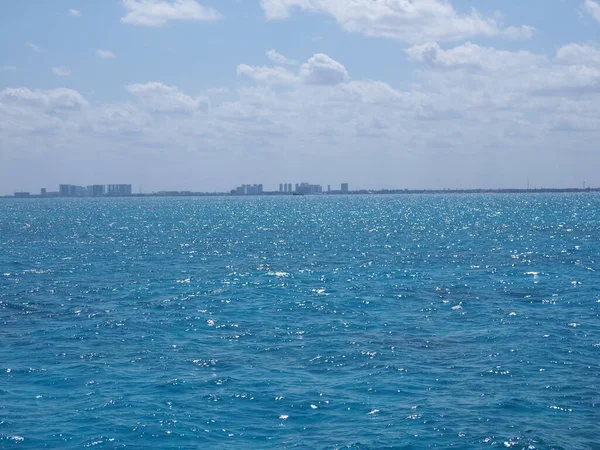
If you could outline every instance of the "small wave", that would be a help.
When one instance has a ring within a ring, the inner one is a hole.
[[[48,269],[28,269],[21,272],[24,274],[48,274],[53,272],[52,270]]]
[[[280,278],[289,277],[290,275],[289,273],[282,271],[269,271],[266,275],[273,276]]]
[[[548,407],[550,409],[562,411],[567,412],[572,412],[572,410],[571,408],[567,408],[561,407],[554,405],[552,405]]]

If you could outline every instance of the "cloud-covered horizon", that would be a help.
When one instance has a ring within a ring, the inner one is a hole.
[[[272,190],[282,182],[307,181],[335,185],[345,180],[361,188],[417,188],[520,187],[530,178],[532,186],[549,187],[600,185],[595,168],[600,162],[597,144],[600,132],[600,42],[587,39],[562,41],[551,51],[529,44],[528,24],[512,24],[499,13],[458,10],[451,1],[425,0],[410,3],[397,0],[349,0],[345,10],[337,0],[259,0],[254,4],[263,17],[261,27],[279,26],[299,14],[316,23],[333,17],[332,34],[339,26],[339,39],[361,40],[378,55],[366,64],[330,39],[310,39],[298,49],[286,41],[246,45],[254,49],[220,72],[223,82],[202,83],[203,71],[188,72],[163,64],[153,72],[135,65],[135,48],[107,42],[105,48],[86,51],[109,76],[86,86],[80,74],[85,69],[67,55],[58,56],[50,41],[45,51],[28,39],[29,61],[44,58],[50,62],[47,84],[0,84],[0,127],[1,169],[0,194],[57,186],[61,182],[79,184],[119,182],[142,184],[148,191],[166,189],[209,191],[227,190],[239,183],[263,183]],[[189,0],[119,0],[126,13],[119,26],[140,25],[167,37],[176,22],[218,21],[224,27],[234,11],[214,2]],[[585,0],[572,7],[574,19],[598,30],[595,1]],[[25,62],[4,60],[0,76],[15,81]],[[169,48],[160,60],[173,61],[178,48]],[[196,66],[210,71],[211,59]],[[427,27],[430,20],[439,21],[440,27]],[[81,20],[91,17],[81,6]],[[112,95],[96,95],[97,88]]]

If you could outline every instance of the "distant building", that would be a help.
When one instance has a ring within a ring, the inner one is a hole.
[[[107,195],[112,196],[128,196],[132,195],[132,184],[108,184],[106,190]]]
[[[59,195],[65,197],[70,196],[71,189],[71,185],[65,184],[61,184],[59,187]]]
[[[233,194],[238,195],[262,195],[263,193],[263,184],[256,184],[252,185],[248,184],[246,185],[242,185],[238,187],[231,191]]]
[[[282,183],[280,183],[279,186],[279,191],[280,193],[284,192],[284,188]]]
[[[103,185],[93,185],[87,187],[87,195],[95,197],[104,196],[105,194],[105,186]]]
[[[72,185],[68,184],[61,184],[59,187],[59,192],[60,196],[65,197],[76,197],[85,196],[87,193],[87,188],[83,186]]]
[[[319,194],[322,193],[322,186],[320,185],[315,185],[304,182],[296,185],[296,191],[294,191],[298,194],[305,195]]]
[[[46,188],[41,188],[40,193],[41,196],[44,197],[45,197],[47,192]]]
[[[290,193],[294,192],[292,190],[292,184],[290,183],[286,186],[288,186],[288,192]]]
[[[73,186],[72,189],[73,187],[74,196],[81,197],[86,196],[87,194],[87,188],[83,186]]]
[[[30,197],[30,193],[28,192],[15,192],[14,195],[14,197],[19,198],[25,198]]]
[[[341,186],[341,190],[342,194],[347,194],[349,191],[349,184],[347,183],[342,183]]]

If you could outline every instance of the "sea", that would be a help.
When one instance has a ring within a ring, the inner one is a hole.
[[[0,200],[0,449],[506,449],[600,450],[600,195],[596,193],[534,194],[294,196],[162,198],[10,199]]]

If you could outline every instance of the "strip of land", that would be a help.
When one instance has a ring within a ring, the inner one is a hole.
[[[299,194],[295,192],[265,191],[258,194],[241,194],[233,192],[203,192],[181,191],[162,191],[150,193],[126,194],[107,194],[100,196],[74,196],[31,194],[27,192],[17,193],[13,195],[0,196],[3,199],[29,199],[42,198],[46,199],[59,198],[95,198],[134,197],[138,198],[149,197],[246,197],[269,196],[302,196],[306,195],[313,196],[348,195],[407,195],[422,194],[439,195],[462,194],[532,194],[555,193],[585,193],[600,192],[600,188],[566,188],[504,189],[391,189],[369,190],[357,190],[345,192],[337,191],[332,191],[313,194]]]

